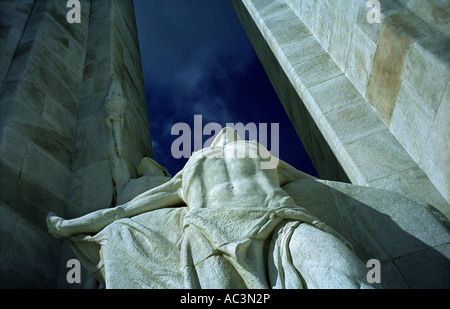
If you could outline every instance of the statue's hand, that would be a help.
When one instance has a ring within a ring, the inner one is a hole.
[[[58,216],[54,213],[53,212],[49,212],[46,219],[47,227],[50,234],[57,239],[67,237],[68,235],[63,234],[62,224],[64,221],[64,219]]]

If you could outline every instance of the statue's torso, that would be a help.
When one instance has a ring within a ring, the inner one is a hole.
[[[274,202],[279,204],[279,200],[288,198],[288,195],[280,188],[277,169],[261,169],[261,158],[258,154],[257,149],[257,144],[245,141],[240,141],[228,144],[223,149],[223,157],[217,157],[217,151],[209,150],[199,153],[194,153],[185,168],[185,172],[183,176],[183,188],[185,200],[189,208],[223,207],[270,207]],[[237,157],[236,151],[248,150],[246,157]]]

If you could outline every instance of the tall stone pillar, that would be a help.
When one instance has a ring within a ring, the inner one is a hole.
[[[107,123],[108,113],[105,106],[113,81],[120,87],[124,106],[120,135],[126,150],[120,156],[129,173],[129,178],[137,177],[137,168],[142,157],[152,157],[151,141],[133,3],[121,0],[81,0],[81,23],[68,24],[66,1],[56,0],[25,0],[0,2],[0,79],[0,287],[48,288],[69,287],[66,278],[68,260],[75,257],[66,243],[53,239],[48,233],[45,224],[45,216],[50,210],[69,218],[114,205],[115,198],[114,167],[110,159],[108,149],[111,133]],[[88,280],[82,280],[83,284],[70,286],[82,287]]]

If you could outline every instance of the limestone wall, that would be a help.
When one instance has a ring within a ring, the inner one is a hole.
[[[65,215],[66,199],[71,172],[73,145],[77,121],[78,104],[81,93],[81,85],[87,36],[87,26],[83,25],[68,32],[65,16],[65,7],[60,5],[58,1],[30,1],[25,13],[21,1],[2,2],[2,13],[9,17],[1,21],[2,34],[9,31],[8,37],[2,37],[1,47],[5,46],[6,55],[2,56],[2,63],[5,67],[0,97],[1,120],[0,159],[0,192],[2,241],[0,257],[1,261],[0,285],[11,287],[51,287],[55,285],[58,268],[60,243],[53,240],[46,231],[45,220],[46,213],[51,210]],[[84,16],[89,10],[89,5],[84,5]]]
[[[105,100],[109,93],[113,80],[117,80],[122,92],[126,105],[124,114],[123,139],[125,150],[124,157],[131,178],[137,177],[137,168],[142,158],[146,156],[153,157],[144,86],[134,13],[134,8],[131,1],[106,1],[98,0],[92,2],[89,24],[88,46],[86,52],[86,61],[83,82],[83,88],[78,115],[78,122],[74,153],[74,158],[68,199],[67,218],[74,218],[102,208],[114,206],[116,197],[112,168],[109,156],[108,143],[111,136],[111,132],[106,123],[107,114],[105,108]],[[65,273],[65,261],[76,257],[66,241],[63,248],[60,266],[60,274]],[[74,285],[68,285],[64,277],[60,275],[58,286],[63,288],[74,287]],[[84,280],[83,284],[88,288],[92,281]],[[83,277],[88,279],[88,274],[84,271]]]
[[[450,57],[448,51],[450,44],[450,22],[447,17],[450,13],[450,4],[446,1],[381,1],[381,23],[368,23],[367,16],[369,9],[366,5],[367,1],[306,1],[297,1],[291,0],[287,3],[300,18],[358,91],[374,109],[412,158],[421,168],[448,202],[450,198],[450,176],[449,163],[450,151],[448,146],[449,132],[447,125],[449,99],[448,88],[450,77]]]
[[[109,92],[112,80],[116,79],[123,89],[123,97],[127,104],[124,119],[124,139],[129,149],[124,156],[132,177],[136,175],[136,167],[143,156],[152,156],[151,144],[133,6],[132,1],[81,0],[81,24],[69,24],[66,19],[67,10],[65,1],[55,0],[3,1],[0,5],[0,44],[2,48],[0,56],[0,219],[0,287],[66,287],[66,260],[75,257],[65,242],[54,240],[47,232],[44,219],[49,210],[67,218],[72,218],[94,210],[111,206],[114,201],[114,186],[108,154],[108,143],[111,133],[106,124],[105,100]]]
[[[416,201],[430,204],[450,216],[449,197],[449,148],[448,109],[449,102],[448,89],[449,76],[448,41],[448,22],[444,17],[449,8],[448,1],[381,1],[381,24],[369,23],[366,18],[370,8],[366,7],[367,1],[289,0],[238,0],[232,1],[237,13],[272,81],[289,116],[309,153],[316,146],[301,135],[307,118],[312,119],[324,141],[352,183],[396,191]],[[320,177],[326,178],[326,172],[320,171],[329,169],[324,161],[316,163]],[[283,79],[289,81],[289,86],[284,85]]]

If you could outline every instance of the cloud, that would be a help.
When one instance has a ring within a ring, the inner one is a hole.
[[[143,65],[149,69],[145,74],[145,79],[154,84],[180,83],[194,86],[193,81],[197,81],[216,64],[217,59],[221,57],[228,57],[233,61],[229,65],[229,69],[238,70],[245,69],[252,60],[250,56],[253,48],[249,45],[248,40],[239,23],[229,0],[224,0],[151,0],[135,0],[136,16],[141,27],[139,31],[141,45]]]

